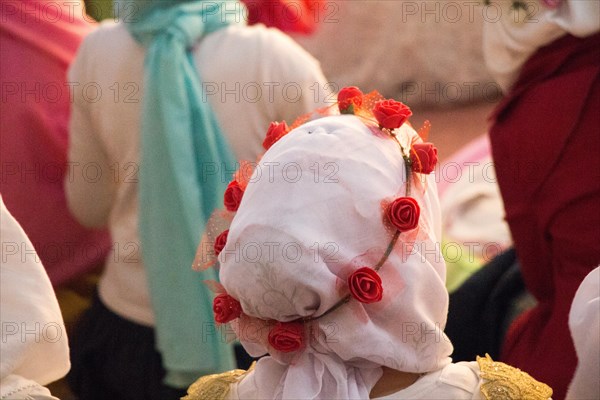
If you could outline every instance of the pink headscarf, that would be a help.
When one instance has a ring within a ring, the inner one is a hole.
[[[232,326],[246,349],[252,356],[271,355],[261,359],[254,370],[240,382],[236,389],[239,398],[286,399],[346,399],[369,398],[369,392],[381,376],[383,366],[406,372],[423,373],[436,370],[450,363],[451,345],[444,332],[449,297],[445,288],[445,265],[439,249],[440,223],[439,207],[433,176],[411,174],[411,196],[417,200],[421,209],[418,230],[401,234],[391,253],[379,271],[383,288],[383,298],[378,303],[364,304],[352,299],[324,317],[306,323],[311,334],[302,350],[290,354],[275,350],[265,338],[276,320],[284,322],[322,315],[344,296],[345,280],[351,272],[363,266],[373,266],[382,257],[394,233],[383,221],[383,202],[406,194],[405,164],[396,141],[372,127],[367,127],[358,117],[346,115],[324,118],[304,124],[279,140],[260,161],[245,191],[239,208],[230,228],[227,244],[219,256],[221,281],[227,293],[240,301],[244,314]],[[399,140],[407,145],[417,134],[412,128],[405,124],[399,130]]]

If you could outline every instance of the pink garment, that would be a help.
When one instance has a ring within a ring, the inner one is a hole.
[[[64,173],[83,173],[83,166],[67,167],[68,130],[70,91],[82,88],[76,84],[67,86],[66,71],[83,37],[93,29],[92,19],[84,14],[83,4],[76,2],[31,1],[1,2],[0,46],[2,53],[0,60],[0,73],[2,84],[1,140],[0,153],[2,162],[0,191],[5,202],[30,238],[54,285],[59,285],[100,265],[111,247],[108,232],[85,229],[74,220],[68,212],[63,186]],[[34,251],[25,243],[15,243],[11,250],[26,255]]]

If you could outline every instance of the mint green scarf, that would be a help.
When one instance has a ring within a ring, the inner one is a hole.
[[[212,314],[212,296],[201,281],[207,279],[218,280],[218,274],[214,270],[198,273],[191,269],[195,251],[208,219],[215,208],[221,207],[227,178],[213,171],[234,171],[235,158],[220,130],[210,105],[202,100],[201,82],[190,50],[205,35],[227,26],[234,16],[229,9],[223,11],[223,2],[126,0],[117,2],[115,6],[125,11],[138,10],[125,21],[132,36],[146,48],[144,71],[144,92],[141,123],[141,152],[139,208],[139,226],[144,264],[146,268],[151,298],[156,318],[157,347],[162,356],[163,365],[167,371],[165,383],[174,387],[185,387],[200,375],[234,368],[232,349],[215,329]]]

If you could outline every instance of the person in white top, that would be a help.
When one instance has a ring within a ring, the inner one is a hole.
[[[14,400],[57,400],[48,389],[42,386],[62,378],[70,369],[68,340],[63,320],[56,297],[47,274],[31,242],[19,224],[9,212],[0,195],[0,226],[1,248],[0,273],[0,312],[2,331],[0,346],[0,398]]]
[[[375,94],[361,95],[356,88],[345,88],[340,94],[340,110],[344,115],[323,118],[303,124],[282,137],[267,150],[247,184],[229,228],[215,241],[222,287],[215,287],[214,316],[217,323],[228,324],[251,356],[264,356],[247,372],[239,370],[200,378],[189,390],[185,400],[216,399],[490,399],[501,392],[505,399],[549,399],[553,390],[520,371],[482,356],[475,362],[451,364],[452,344],[444,333],[449,297],[445,285],[445,263],[440,251],[441,220],[434,175],[437,151],[431,143],[424,142],[406,121],[412,113],[404,104],[391,100],[379,100]],[[287,165],[296,165],[295,175],[286,174]],[[274,173],[266,179],[263,172],[271,164]]]
[[[151,300],[143,249],[140,244],[139,220],[140,216],[138,170],[144,166],[140,165],[142,116],[146,83],[144,79],[147,50],[134,39],[127,23],[105,22],[85,39],[69,72],[69,81],[73,85],[74,98],[70,130],[69,158],[71,170],[65,181],[69,207],[79,221],[88,226],[109,226],[114,245],[99,284],[99,297],[96,306],[138,329],[151,329],[156,323],[155,305]],[[328,87],[318,62],[281,32],[261,26],[248,27],[239,22],[207,34],[190,49],[191,58],[201,79],[202,103],[211,106],[217,122],[236,159],[256,160],[262,149],[262,140],[271,120],[288,120],[326,104],[329,96]],[[147,360],[133,360],[137,355],[129,354],[130,361],[117,362],[114,357],[98,355],[112,352],[99,339],[90,338],[91,332],[106,336],[105,341],[114,342],[114,332],[97,333],[102,323],[86,318],[74,343],[72,385],[79,392],[88,390],[88,398],[103,398],[102,386],[112,397],[151,399],[160,390],[150,387],[152,383],[161,380],[160,364],[156,379],[148,376]],[[168,386],[185,388],[202,369],[215,372],[231,363],[231,353],[229,349],[211,365],[207,360],[204,367],[178,372],[178,377],[166,377]],[[183,351],[192,354],[201,345],[208,347],[230,347],[217,339],[213,333],[208,344],[198,335],[198,345]],[[234,171],[217,168],[216,172],[224,181],[230,179]],[[183,308],[193,307],[198,298],[182,301]],[[233,2],[228,10],[235,10],[239,3]],[[205,279],[200,273],[190,279]],[[125,18],[127,9],[122,9],[121,18]],[[184,268],[191,268],[192,257]]]

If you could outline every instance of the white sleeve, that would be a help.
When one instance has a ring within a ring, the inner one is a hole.
[[[69,84],[74,87],[69,129],[69,137],[68,166],[64,182],[67,201],[70,211],[82,225],[89,227],[101,227],[107,224],[116,186],[111,178],[110,163],[99,137],[90,110],[92,104],[86,100],[85,93],[81,88],[91,82],[88,65],[88,53],[94,49],[94,44],[90,43],[95,33],[91,33],[83,42],[76,57],[69,70],[68,75]]]
[[[56,297],[47,274],[31,242],[19,224],[7,209],[0,196],[0,232],[2,255],[0,262],[0,294],[2,334],[0,345],[0,385],[4,393],[7,378],[11,375],[16,375],[43,385],[62,378],[70,368],[68,340],[63,320]]]
[[[16,375],[10,375],[4,378],[3,378],[1,383],[0,398],[10,400],[59,400],[58,398],[54,397],[48,389],[35,382]]]

